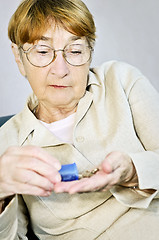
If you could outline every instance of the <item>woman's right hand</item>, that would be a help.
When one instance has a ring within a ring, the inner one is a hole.
[[[5,198],[11,195],[18,194],[25,194],[43,196],[49,196],[53,190],[55,184],[61,181],[61,177],[58,171],[60,170],[61,166],[58,160],[54,158],[49,154],[41,148],[34,146],[23,146],[21,147],[9,147],[5,153],[0,157],[0,200]]]

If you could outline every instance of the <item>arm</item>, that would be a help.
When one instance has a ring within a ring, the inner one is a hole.
[[[21,196],[15,195],[10,202],[6,207],[3,212],[4,213],[0,214],[0,235],[2,239],[11,240],[25,240],[29,239],[26,236],[27,232],[28,220],[27,211],[25,205]]]
[[[159,95],[155,89],[151,86],[146,78],[140,78],[133,87],[130,93],[129,100],[133,117],[134,124],[137,134],[138,138],[139,138],[146,151],[139,153],[131,153],[130,155],[132,159],[139,177],[139,185],[141,189],[148,188],[159,189],[159,143],[158,139],[159,131]]]
[[[0,221],[0,236],[4,239],[9,240],[14,239],[26,239],[27,220],[25,216],[25,209],[23,201],[20,194],[26,194],[33,195],[46,196],[50,195],[54,187],[54,183],[61,180],[58,170],[60,166],[59,162],[42,149],[34,146],[26,146],[24,147],[12,147],[7,150],[0,158],[0,198],[5,200],[5,208],[1,208]],[[9,196],[13,198],[10,202]],[[9,199],[8,204],[7,199]]]
[[[159,143],[158,139],[159,131],[159,94],[153,87],[147,79],[137,70],[133,68],[131,71],[131,75],[136,76],[135,82],[132,77],[132,81],[133,85],[129,84],[128,87],[124,87],[130,106],[132,114],[132,117],[136,134],[143,146],[145,151],[135,153],[131,152],[128,153],[132,161],[135,168],[138,179],[138,188],[134,189],[126,189],[119,186],[115,186],[110,190],[118,200],[125,204],[129,206],[140,207],[148,207],[151,201],[154,197],[158,199],[159,179]],[[126,80],[123,85],[127,85]],[[129,89],[129,91],[126,90]]]
[[[22,147],[10,147],[0,158],[0,199],[4,199],[15,194],[26,194],[42,196],[46,196],[50,195],[55,183],[61,180],[60,175],[58,171],[60,168],[60,163],[54,158],[46,152],[39,147],[31,146],[26,146]]]
[[[103,162],[100,167],[101,171],[89,179],[83,179],[79,182],[66,184],[62,183],[57,184],[56,188],[57,192],[63,191],[67,191],[71,193],[86,191],[95,191],[100,189],[107,185],[105,190],[110,189],[114,196],[120,201],[128,206],[147,207],[151,201],[157,194],[158,185],[159,181],[158,177],[159,161],[159,156],[156,150],[159,149],[158,134],[157,132],[159,128],[159,96],[158,94],[147,80],[137,71],[129,67],[128,71],[119,78],[122,79],[124,87],[124,91],[128,99],[137,136],[146,150],[141,153],[130,153],[132,152],[118,154],[110,153]],[[140,100],[142,104],[139,109],[137,105]],[[123,73],[123,69],[121,69],[116,73]],[[153,173],[156,177],[156,181],[153,177]],[[109,168],[109,162],[112,163]],[[137,161],[139,157],[141,161]],[[147,175],[151,180],[147,179]],[[150,151],[153,154],[150,156]],[[151,163],[151,170],[149,167]],[[145,144],[147,141],[147,147]],[[143,186],[140,184],[143,182]],[[143,171],[144,175],[142,176]]]

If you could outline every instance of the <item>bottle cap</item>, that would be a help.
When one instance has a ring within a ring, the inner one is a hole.
[[[70,164],[62,165],[61,170],[60,168],[59,172],[61,175],[62,181],[72,181],[77,180],[79,179],[77,165],[76,167],[76,163],[72,163],[74,164]]]

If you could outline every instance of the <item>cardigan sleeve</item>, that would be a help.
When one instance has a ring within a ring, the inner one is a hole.
[[[153,198],[158,198],[159,196],[158,192],[159,188],[159,131],[159,94],[146,78],[140,73],[138,78],[136,81],[132,80],[133,83],[127,94],[128,101],[130,106],[134,126],[137,136],[144,147],[145,151],[134,153],[128,153],[132,160],[136,169],[137,174],[139,183],[139,189],[135,189],[120,187],[114,187],[111,191],[116,198],[121,202],[131,207],[136,207],[147,208],[151,202]],[[152,194],[148,194],[143,192],[144,189],[152,189],[157,190]],[[135,73],[138,71],[134,68]]]
[[[6,207],[4,211],[0,214],[0,237],[1,239],[10,240],[27,240],[28,238],[26,237],[27,231],[27,226],[28,222],[27,218],[25,214],[25,210],[22,198],[21,197],[21,196],[16,195]]]
[[[130,105],[135,129],[137,135],[145,150],[144,152],[134,153],[129,153],[132,159],[136,169],[138,177],[140,189],[154,189],[159,190],[159,138],[158,140],[159,132],[159,95],[157,91],[153,87],[146,78],[142,77],[134,85],[130,93],[129,98]]]

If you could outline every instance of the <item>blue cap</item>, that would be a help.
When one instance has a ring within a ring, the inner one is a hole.
[[[60,168],[59,172],[61,175],[62,181],[72,181],[77,180],[79,179],[77,165],[76,167],[76,163],[72,163],[74,164],[70,164],[62,165],[61,170]]]

